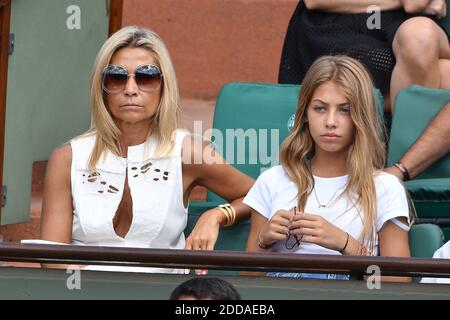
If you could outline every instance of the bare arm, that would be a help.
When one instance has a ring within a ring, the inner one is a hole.
[[[400,161],[408,170],[411,178],[414,178],[440,158],[450,152],[450,144],[448,138],[450,135],[450,101],[436,116],[420,137],[404,155]],[[385,170],[394,174],[400,178],[403,179],[401,172],[395,167],[390,167]]]
[[[379,237],[380,249],[380,256],[405,257],[410,257],[410,251],[409,244],[408,233],[390,221],[387,221],[378,233]],[[382,281],[403,282],[411,282],[411,279],[407,277],[386,277],[382,277]],[[404,218],[398,219],[406,224],[406,219]]]
[[[254,180],[233,167],[226,162],[219,153],[212,149],[209,143],[188,138],[183,142],[183,178],[185,182],[189,181],[190,186],[187,192],[187,197],[190,191],[196,184],[205,187],[230,202],[236,214],[235,224],[250,217],[250,209],[241,201],[253,185]],[[214,208],[203,213],[191,234],[188,238],[186,244],[186,249],[201,249],[212,250],[217,240],[219,228],[227,223],[227,219],[224,213],[218,208]]]
[[[242,200],[253,185],[254,184],[254,180],[230,165],[221,157],[221,155],[207,146],[205,148],[205,152],[211,154],[215,164],[203,164],[197,167],[199,175],[197,181],[198,184],[214,192],[231,203],[236,210],[236,221],[244,220],[250,217],[250,213],[249,209],[246,205],[242,205]]]
[[[269,220],[256,211],[252,209],[251,212],[251,226],[246,247],[246,252],[270,252],[270,249],[262,249],[258,244],[258,238],[261,231],[268,222]],[[262,276],[266,274],[262,272],[256,272],[246,271],[241,273],[241,275]]]
[[[338,13],[363,13],[367,12],[368,7],[374,5],[380,7],[380,11],[384,11],[398,9],[403,8],[402,4],[406,0],[304,0],[305,5],[308,9],[313,10],[319,10]],[[412,2],[417,1],[422,1],[420,0],[411,0]],[[428,2],[431,0],[423,0]]]
[[[64,145],[53,152],[48,162],[45,176],[41,222],[40,235],[40,239],[62,243],[71,243],[72,227],[72,212],[73,212],[71,191],[70,178],[70,173],[72,153],[70,145]],[[42,264],[43,267],[54,268],[67,268],[67,265],[49,264]]]
[[[54,151],[49,160],[46,171],[44,186],[41,225],[40,235],[42,240],[46,240],[64,243],[70,243],[72,232],[72,216],[73,212],[71,191],[70,176],[72,154],[70,145],[64,145]]]
[[[202,142],[201,149],[194,145],[193,157],[190,164],[183,167],[193,179],[193,184],[202,186],[214,192],[231,203],[236,211],[236,222],[250,218],[250,209],[245,205],[241,205],[243,199],[254,183],[254,179],[246,175],[227,163],[219,153],[212,148],[208,142]],[[194,161],[201,158],[201,161]]]

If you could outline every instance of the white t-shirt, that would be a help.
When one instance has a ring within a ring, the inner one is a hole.
[[[434,253],[433,258],[436,259],[450,259],[450,241],[449,241],[445,244]],[[421,283],[441,283],[450,284],[450,278],[422,278]]]
[[[327,220],[348,233],[355,239],[359,239],[363,229],[363,213],[359,213],[346,196],[339,197],[345,189],[348,179],[348,175],[339,177],[329,178],[314,177],[316,193],[312,192],[308,197],[305,209],[305,213],[320,215]],[[268,219],[271,219],[278,210],[289,210],[296,206],[298,189],[294,182],[288,177],[282,166],[275,166],[261,174],[243,202]],[[382,228],[385,222],[397,217],[409,217],[409,208],[405,190],[398,178],[393,175],[380,171],[375,177],[375,184],[377,196],[377,213],[376,228],[377,232]],[[331,250],[315,244],[302,242],[292,250],[285,249],[285,241],[278,241],[271,250],[277,252],[292,252],[310,254],[329,254],[340,255],[338,251]],[[319,207],[319,203],[323,205],[328,204],[325,208]],[[378,236],[375,241],[378,243]],[[377,255],[377,251],[372,254]]]

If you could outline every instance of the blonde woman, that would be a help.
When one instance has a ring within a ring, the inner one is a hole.
[[[136,27],[125,27],[110,37],[103,45],[96,59],[91,79],[91,101],[92,121],[90,130],[54,151],[49,160],[46,174],[42,214],[41,239],[59,243],[86,245],[155,248],[212,250],[216,242],[220,226],[228,225],[249,217],[250,211],[241,201],[252,185],[254,181],[229,165],[203,141],[199,143],[184,130],[178,128],[180,115],[178,86],[169,54],[162,40],[152,31]],[[187,209],[190,192],[197,185],[205,186],[232,203],[225,208],[217,208],[204,212],[186,242],[183,232],[187,222]],[[162,272],[181,272],[163,268]]]
[[[398,178],[382,171],[385,161],[385,149],[382,141],[383,133],[377,114],[372,81],[367,71],[358,61],[346,56],[326,56],[318,59],[307,72],[302,87],[293,129],[284,142],[281,151],[281,166],[271,168],[260,176],[244,200],[252,209],[251,226],[247,247],[248,251],[267,251],[317,254],[374,255],[408,257],[410,253],[408,242],[409,220],[409,209],[406,192]],[[347,279],[348,275],[289,274],[273,273],[269,275]]]

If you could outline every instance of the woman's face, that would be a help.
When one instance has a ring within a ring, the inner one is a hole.
[[[113,117],[118,123],[134,124],[142,122],[147,122],[156,114],[161,96],[161,88],[154,92],[150,92],[142,91],[138,86],[134,76],[129,76],[124,89],[116,93],[107,93],[107,102],[109,110]],[[110,64],[123,66],[127,69],[129,74],[134,74],[137,67],[144,65],[156,65],[156,61],[153,55],[149,50],[142,48],[125,48],[118,49],[112,57]]]
[[[355,130],[353,122],[350,115],[350,107],[349,102],[345,96],[343,91],[340,87],[332,81],[328,81],[317,87],[307,108],[307,120],[309,124],[309,129],[312,137],[315,143],[316,153],[322,151],[329,153],[336,153],[347,152],[353,142]]]

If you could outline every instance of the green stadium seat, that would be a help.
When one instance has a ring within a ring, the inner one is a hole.
[[[420,258],[432,258],[435,251],[439,249],[443,245],[444,241],[444,236],[442,231],[440,227],[436,225],[432,224],[418,224],[412,226],[409,233],[409,242],[411,254],[411,257]],[[412,280],[416,283],[420,282],[421,278],[415,278]]]
[[[421,258],[432,258],[435,251],[443,245],[444,241],[444,236],[442,231],[439,226],[432,224],[418,224],[411,227],[409,234],[409,243],[412,257]]]
[[[450,90],[427,88],[415,85],[400,91],[395,100],[395,108],[393,116],[390,136],[388,156],[388,165],[391,165],[399,160],[402,156],[419,137],[434,117],[450,99]],[[426,170],[413,180],[405,183],[406,187],[410,193],[414,202],[419,218],[423,221],[431,221],[438,224],[443,228],[446,239],[450,238],[450,194],[450,155],[447,155]]]
[[[400,90],[395,100],[395,108],[392,121],[388,157],[388,165],[391,165],[400,159],[401,157],[419,137],[434,117],[441,109],[444,105],[450,101],[450,90],[428,88],[417,85],[414,85],[408,88]],[[417,179],[421,179],[450,178],[450,155],[447,155],[417,177]]]
[[[214,112],[213,127],[221,132],[224,137],[223,147],[220,151],[226,160],[239,170],[256,179],[260,174],[262,169],[278,164],[279,149],[271,150],[271,140],[274,133],[275,144],[278,148],[289,132],[289,123],[293,120],[297,107],[300,87],[296,85],[262,84],[253,83],[231,83],[223,86],[219,94]],[[247,131],[244,149],[239,147],[236,137],[225,134],[229,129]],[[258,147],[265,143],[267,147],[266,155],[271,155],[270,159],[275,159],[275,163],[266,163],[269,159],[263,159],[259,153]],[[208,193],[207,197],[208,201],[224,201],[213,193]],[[250,136],[250,132],[255,132],[257,136]]]

